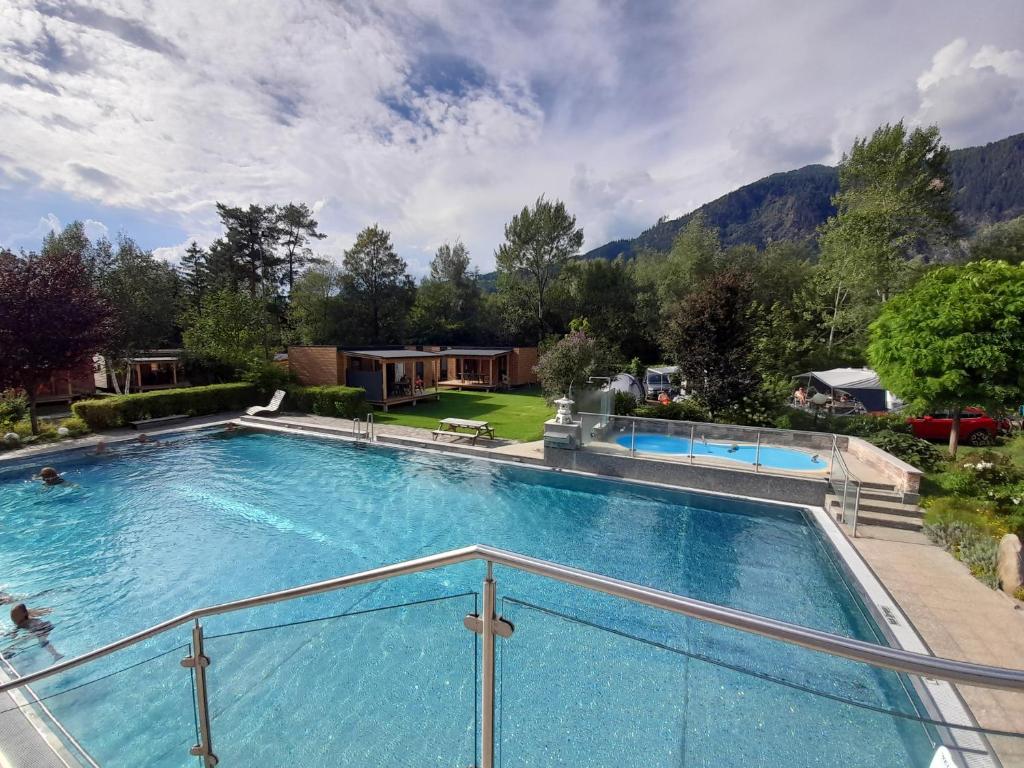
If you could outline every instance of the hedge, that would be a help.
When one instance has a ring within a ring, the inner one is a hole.
[[[74,403],[72,407],[75,416],[85,421],[93,431],[127,426],[130,422],[175,415],[197,416],[232,410],[240,410],[257,403],[260,398],[256,386],[246,383],[229,383],[113,396],[100,399],[85,400]]]
[[[298,411],[327,416],[337,416],[349,419],[365,415],[369,408],[363,388],[355,388],[343,386],[292,386],[287,389],[288,396],[286,401],[291,408]]]

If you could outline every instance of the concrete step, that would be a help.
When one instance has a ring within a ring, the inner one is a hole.
[[[862,512],[858,514],[858,525],[866,525],[920,532],[923,528],[923,523],[920,519],[916,519],[903,516],[891,515],[875,512]]]
[[[860,513],[872,513],[918,519],[923,518],[923,511],[916,505],[893,502],[879,502],[873,501],[865,502],[862,497],[858,507]],[[834,508],[841,509],[842,503],[840,498],[834,498],[829,502]]]

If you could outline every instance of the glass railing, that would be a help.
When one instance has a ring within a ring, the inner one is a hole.
[[[829,472],[834,436],[828,434],[699,422],[694,422],[581,412],[576,415],[581,425],[582,447],[614,454],[657,458],[688,463],[781,474],[805,473],[809,476],[823,476]]]
[[[928,768],[938,765],[996,768],[1022,764],[1024,737],[1015,713],[1024,712],[1024,672],[940,659],[810,629],[493,548],[474,546],[293,589],[193,611],[98,650],[0,685],[0,695],[34,694],[9,709],[48,708],[90,766],[279,765],[328,766],[405,765],[414,766],[708,766]],[[479,560],[483,579],[480,593],[430,594],[450,573],[396,578]],[[529,594],[502,594],[495,575],[503,567],[528,572]],[[562,582],[560,606],[545,605],[541,578]],[[403,590],[416,599],[395,599]]]

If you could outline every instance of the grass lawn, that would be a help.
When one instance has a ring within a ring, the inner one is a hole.
[[[377,410],[373,416],[378,424],[390,424],[435,429],[440,419],[450,417],[488,421],[494,429],[496,437],[524,441],[540,440],[543,435],[543,422],[553,416],[555,410],[546,403],[538,388],[525,388],[507,392],[457,391],[441,391],[437,402],[420,402],[416,406],[404,405],[393,408],[387,413]]]
[[[996,445],[975,448],[970,446],[961,445],[958,450],[958,459],[974,456],[989,451],[1007,455],[1016,466],[1024,468],[1024,435],[1016,432],[1013,437],[999,439]],[[944,487],[944,481],[948,471],[945,467],[940,470],[928,473],[922,478],[921,489],[922,496],[940,496],[950,494]],[[946,442],[936,443],[945,453],[947,449]]]

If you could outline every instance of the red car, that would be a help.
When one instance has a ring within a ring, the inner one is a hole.
[[[1007,419],[997,420],[987,415],[984,410],[974,407],[967,407],[962,410],[960,416],[960,442],[972,445],[986,445],[991,443],[999,432],[1008,432],[1011,427]],[[951,411],[938,411],[927,415],[906,419],[915,437],[931,440],[949,441],[953,420]]]

